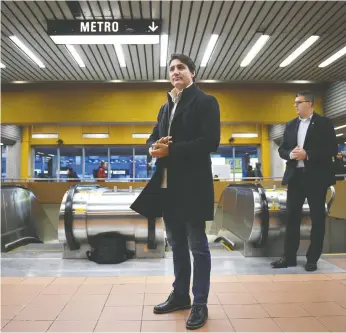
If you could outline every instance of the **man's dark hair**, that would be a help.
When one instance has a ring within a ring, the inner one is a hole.
[[[169,63],[169,67],[172,61],[177,59],[179,60],[186,65],[191,73],[195,73],[196,72],[196,68],[195,64],[191,58],[183,54],[172,54]],[[195,77],[193,77],[193,81],[195,81]]]
[[[314,105],[314,101],[315,99],[314,95],[311,91],[307,90],[303,90],[305,91],[301,91],[296,94],[296,97],[301,96],[303,96],[304,97],[306,101],[311,101],[312,103],[312,105]]]

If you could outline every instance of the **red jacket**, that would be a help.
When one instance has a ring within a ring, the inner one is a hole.
[[[104,168],[100,167],[99,168],[97,172],[97,178],[107,178],[107,176]]]

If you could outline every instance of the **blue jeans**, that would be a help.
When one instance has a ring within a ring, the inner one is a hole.
[[[164,216],[168,241],[172,247],[175,279],[173,286],[174,290],[177,295],[188,295],[190,287],[191,266],[190,259],[190,254],[189,250],[191,250],[194,259],[193,264],[193,285],[192,292],[194,296],[194,304],[203,305],[207,304],[210,285],[211,257],[209,249],[207,237],[205,231],[206,223],[203,221],[178,221]]]

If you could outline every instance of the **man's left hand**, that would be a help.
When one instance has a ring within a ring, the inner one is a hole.
[[[307,156],[307,155],[306,151],[302,148],[296,148],[292,151],[292,155],[293,159],[298,160],[306,160]]]
[[[152,145],[154,149],[152,151],[152,157],[159,158],[161,158],[169,155],[169,151],[168,144],[158,143],[156,143]]]

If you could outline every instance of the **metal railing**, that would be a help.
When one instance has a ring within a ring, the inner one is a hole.
[[[101,178],[94,179],[96,178],[48,178],[1,178],[1,182],[51,182],[80,182],[97,183],[101,182],[102,183],[115,183],[142,182],[147,182],[152,178],[119,178],[115,179]],[[237,179],[231,178],[226,178],[221,177],[217,178],[214,178],[214,181],[232,182],[247,181],[254,181],[259,182],[269,180],[278,180],[276,181],[282,180],[282,177],[242,177]],[[346,180],[346,174],[337,174],[336,177],[344,177],[344,180]]]

